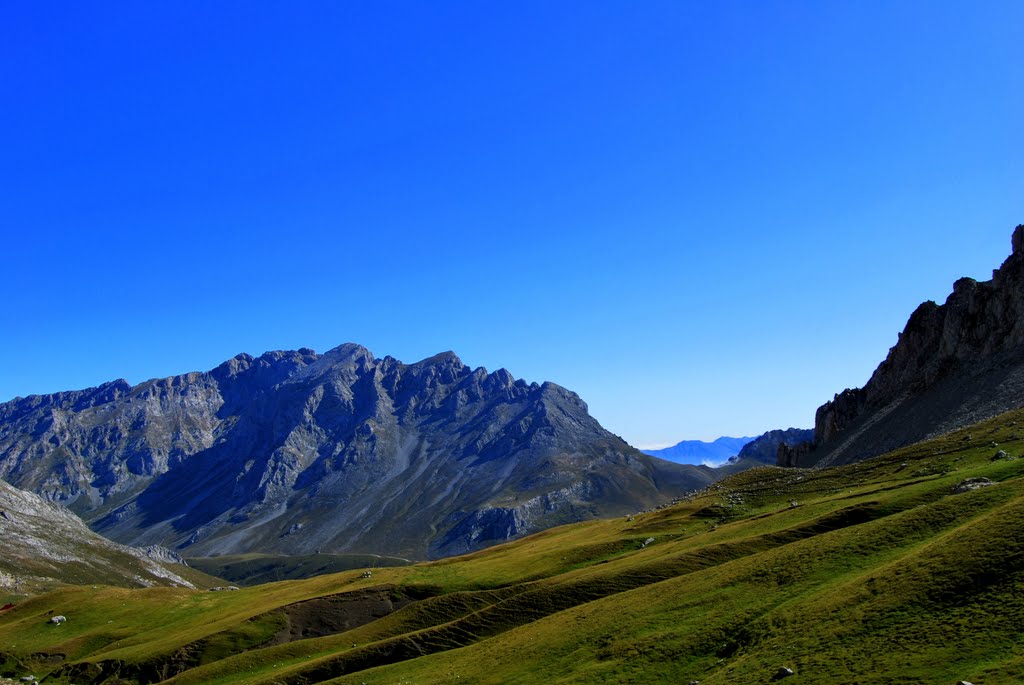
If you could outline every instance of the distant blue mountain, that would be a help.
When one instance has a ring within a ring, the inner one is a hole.
[[[744,446],[753,441],[757,437],[731,437],[723,436],[711,442],[692,440],[683,441],[671,447],[657,450],[642,450],[644,453],[677,463],[715,466],[738,454]]]

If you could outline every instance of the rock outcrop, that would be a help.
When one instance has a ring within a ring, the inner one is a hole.
[[[17,399],[0,406],[0,477],[73,508],[96,530],[126,545],[164,545],[190,557],[256,551],[273,553],[364,552],[423,559],[471,550],[554,525],[599,516],[624,514],[654,506],[714,479],[710,469],[672,464],[640,453],[597,424],[578,395],[553,383],[526,383],[501,370],[469,369],[450,351],[410,365],[389,357],[377,360],[363,347],[348,343],[321,355],[307,349],[235,357],[207,373],[191,373],[136,385],[119,380],[93,389]]]
[[[988,282],[979,282],[969,278],[958,279],[945,303],[925,302],[912,314],[900,338],[863,388],[845,390],[816,411],[814,449],[781,452],[779,464],[789,466],[827,466],[857,461],[964,426],[1024,404],[1024,226],[1017,226],[1012,235],[1012,253]]]
[[[749,460],[763,464],[776,464],[780,449],[795,449],[812,441],[814,436],[813,429],[788,428],[768,431],[745,445],[735,457],[729,460],[732,464],[745,460]]]

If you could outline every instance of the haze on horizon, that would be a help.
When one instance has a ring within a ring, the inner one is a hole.
[[[552,380],[579,393],[601,424],[639,447],[813,425],[814,409],[843,388],[863,385],[920,301],[944,299],[959,276],[986,279],[1008,254],[1011,228],[1024,220],[1024,72],[1018,67],[1024,8],[1020,3],[712,3],[449,5],[240,4],[143,6],[115,2],[93,7],[9,3],[0,9],[1,129],[0,186],[5,294],[0,341],[0,399],[209,369],[238,353],[310,347],[322,352],[348,340],[410,363],[450,348],[472,367],[503,368],[528,381]]]

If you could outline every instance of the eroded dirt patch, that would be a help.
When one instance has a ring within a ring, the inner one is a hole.
[[[367,624],[384,617],[414,602],[437,593],[423,588],[399,588],[395,586],[381,586],[374,588],[313,599],[289,605],[277,610],[287,618],[287,626],[275,635],[273,639],[260,647],[276,645],[303,639],[322,637],[347,631]]]

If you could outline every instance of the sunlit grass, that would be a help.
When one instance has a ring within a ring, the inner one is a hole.
[[[366,579],[357,571],[217,593],[162,589],[69,588],[33,599],[0,617],[0,640],[6,655],[5,673],[31,666],[37,674],[60,667],[42,662],[40,655],[63,654],[67,670],[76,662],[119,667],[122,678],[188,657],[187,669],[168,682],[195,683],[463,683],[764,683],[783,665],[797,672],[787,683],[951,683],[961,678],[989,684],[1020,682],[1024,668],[1024,639],[1024,459],[992,459],[999,448],[1017,457],[1024,448],[1018,429],[1023,410],[867,462],[820,471],[761,468],[737,474],[671,507],[624,517],[565,526],[470,555],[407,567],[377,569]],[[431,595],[385,617],[342,633],[265,647],[286,620],[277,609],[309,598],[381,586]],[[968,477],[988,477],[997,485],[955,495],[952,486]],[[45,623],[50,611],[69,616],[59,628]]]

